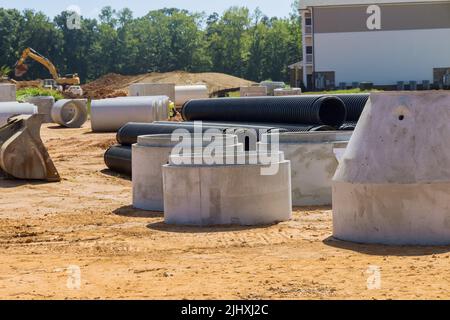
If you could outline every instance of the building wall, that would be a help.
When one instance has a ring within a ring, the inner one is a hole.
[[[315,46],[315,72],[335,71],[335,84],[344,83],[371,81],[378,85],[393,85],[400,81],[417,81],[428,80],[433,83],[433,68],[450,67],[450,29],[435,29],[433,30],[420,30],[398,31],[370,32],[339,33],[333,34],[328,33],[316,34],[314,38]]]
[[[380,4],[376,6],[374,10],[379,10],[379,24],[373,24],[374,11],[373,4],[347,5],[333,5],[317,7],[309,7],[306,12],[312,12],[313,28],[312,36],[314,56],[312,67],[316,78],[318,72],[326,73],[335,72],[335,86],[342,82],[349,84],[353,82],[371,81],[378,85],[393,85],[400,81],[434,81],[435,68],[450,68],[450,1],[429,1],[425,3],[410,3]]]

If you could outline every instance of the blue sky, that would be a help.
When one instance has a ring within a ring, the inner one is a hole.
[[[116,9],[120,9],[126,6],[133,10],[135,16],[145,15],[149,10],[158,9],[165,7],[173,7],[208,13],[216,12],[220,13],[231,6],[236,5],[245,6],[252,10],[258,7],[268,16],[276,16],[283,17],[288,15],[291,11],[291,5],[293,0],[230,0],[130,0],[126,1],[120,0],[60,0],[56,1],[40,0],[0,0],[0,7],[7,8],[15,8],[21,10],[26,8],[30,8],[44,12],[52,17],[72,5],[79,7],[83,16],[92,17],[97,17],[100,8],[109,5]]]

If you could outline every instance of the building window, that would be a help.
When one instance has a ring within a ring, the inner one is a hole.
[[[306,54],[313,54],[313,47],[311,46],[307,46],[306,49]]]
[[[305,25],[307,26],[311,26],[312,24],[312,19],[310,18],[306,18],[305,21]]]

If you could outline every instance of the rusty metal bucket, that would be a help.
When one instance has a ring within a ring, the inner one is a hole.
[[[30,180],[45,180],[51,182],[56,182],[60,181],[60,177],[40,137],[40,129],[44,115],[35,114],[33,115],[19,115],[10,118],[7,124],[0,128],[0,174],[10,178]]]

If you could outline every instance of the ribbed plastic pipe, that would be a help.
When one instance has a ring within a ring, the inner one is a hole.
[[[87,106],[87,100],[83,99],[63,99],[56,102],[53,106],[51,110],[51,117],[54,122],[62,126],[70,128],[80,128],[87,120],[88,115]]]
[[[264,128],[256,126],[232,126],[217,124],[219,125],[209,124],[202,124],[201,129],[193,123],[173,122],[168,122],[166,123],[128,123],[118,130],[117,135],[117,142],[123,145],[131,145],[137,142],[137,137],[143,135],[166,134],[170,134],[179,129],[184,129],[191,133],[196,132],[203,132],[214,129],[219,130],[224,133],[235,134],[239,137],[246,134],[251,134],[253,131],[256,141],[259,140],[259,136],[262,132]],[[246,150],[254,149],[255,148],[250,148],[246,142]],[[240,142],[244,143],[241,139]]]
[[[34,105],[29,103],[7,102],[1,102],[0,105],[0,126],[2,126],[6,124],[8,119],[9,118],[15,115],[28,114],[35,114],[38,112],[38,108]]]
[[[104,155],[104,161],[106,165],[111,171],[119,173],[126,175],[131,176],[132,172],[132,151],[131,146],[114,145],[107,150]]]
[[[176,106],[180,106],[184,105],[187,101],[194,99],[204,99],[209,98],[208,86],[204,85],[188,85],[186,86],[176,86],[175,88]]]
[[[166,120],[168,116],[169,97],[165,96],[148,96],[144,97],[123,97],[98,100],[92,101],[91,108],[91,124],[93,132],[114,132],[120,129],[121,127],[129,122],[140,122],[149,123],[160,120]]]
[[[184,120],[189,121],[197,120],[210,121],[253,122],[289,123],[293,123],[317,125],[327,125],[338,127],[343,124],[346,119],[347,114],[344,102],[336,96],[306,96],[272,97],[222,98],[198,100],[191,100],[184,105],[181,113]]]
[[[358,122],[359,119],[368,101],[370,95],[363,93],[361,94],[347,94],[337,95],[344,103],[346,107],[347,111],[347,115],[346,122]]]

